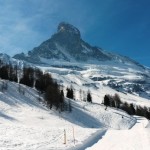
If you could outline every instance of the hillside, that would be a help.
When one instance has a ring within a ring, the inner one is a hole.
[[[93,98],[93,101],[97,103],[102,103],[105,94],[108,94],[113,95],[117,92],[120,96],[122,101],[135,104],[135,105],[148,106],[149,108],[150,104],[149,98],[146,94],[142,99],[141,95],[136,93],[137,92],[132,92],[130,93],[120,89],[120,91],[115,89],[109,86],[109,81],[110,83],[113,79],[115,85],[115,83],[114,79],[116,79],[116,83],[117,82],[124,80],[125,76],[127,76],[131,79],[132,78],[134,79],[139,77],[138,75],[134,74],[136,70],[132,69],[131,69],[130,73],[125,71],[129,69],[125,68],[121,70],[121,72],[119,68],[112,67],[107,64],[99,66],[100,65],[95,65],[87,64],[86,66],[83,64],[74,64],[74,66],[71,66],[71,64],[64,66],[59,64],[59,66],[54,66],[48,67],[50,66],[45,67],[41,66],[36,66],[38,67],[45,72],[49,72],[52,76],[58,83],[66,88],[72,85],[76,93],[76,99],[84,100],[84,93],[86,93],[89,89],[91,93]],[[114,70],[114,75],[112,75],[112,80],[110,76],[110,78],[105,78],[105,74],[107,76],[108,71],[108,67],[110,67],[112,72],[113,68]],[[126,90],[129,87],[125,85],[131,85],[131,83],[125,82],[124,84]],[[96,79],[101,77],[101,80]],[[118,76],[118,74],[119,70],[120,74]],[[120,75],[121,74],[124,74],[124,76]],[[95,78],[95,80],[92,79]],[[131,86],[130,89],[132,89]]]
[[[95,134],[96,132],[100,134],[105,132],[107,128],[120,129],[126,129],[130,128],[134,125],[136,120],[125,113],[125,112],[113,109],[108,109],[108,111],[105,111],[105,107],[103,105],[95,104],[89,104],[84,102],[76,101],[71,101],[73,109],[71,113],[67,112],[59,113],[53,109],[54,110],[49,110],[44,106],[42,102],[39,102],[39,95],[36,90],[25,86],[21,84],[21,89],[24,89],[24,94],[18,92],[18,83],[8,82],[7,80],[8,89],[0,93],[0,135],[0,146],[3,150],[12,149],[16,150],[25,149],[34,149],[38,150],[47,149],[62,149],[70,148],[74,146],[73,137],[73,127],[75,134],[75,145],[85,144],[84,143],[90,136]],[[63,144],[64,140],[63,133],[64,135],[64,129],[66,130],[67,138],[67,145]],[[3,82],[7,82],[0,80],[0,86]],[[120,116],[125,116],[124,119]]]

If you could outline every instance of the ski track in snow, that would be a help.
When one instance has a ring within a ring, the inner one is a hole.
[[[149,150],[150,148],[150,128],[146,128],[147,124],[148,124],[148,120],[144,118],[140,117],[136,117],[137,119],[137,123],[129,130],[108,130],[102,139],[101,139],[95,144],[91,147],[86,149],[87,150]]]

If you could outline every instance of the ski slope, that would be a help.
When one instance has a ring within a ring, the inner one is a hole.
[[[21,91],[25,91],[21,94],[18,89],[19,85],[17,83],[1,80],[0,83],[0,88],[3,82],[7,82],[8,86],[8,89],[0,92],[0,150],[7,150],[9,149],[14,150],[23,150],[21,149],[30,150],[53,150],[58,149],[63,150],[67,149],[71,150],[74,148],[78,148],[82,146],[88,147],[94,144],[93,139],[98,137],[100,138],[105,133],[107,129],[129,129],[135,124],[136,120],[132,117],[126,114],[125,112],[109,108],[106,112],[104,106],[99,104],[89,104],[85,102],[77,101],[71,101],[72,107],[72,113],[66,112],[60,113],[54,110],[56,109],[49,110],[45,107],[42,101],[42,97],[40,97],[41,100],[39,101],[39,96],[38,92],[34,89],[21,85]],[[64,129],[66,132],[66,144],[64,144]],[[121,117],[122,115],[127,117],[123,118]]]
[[[150,148],[150,128],[146,128],[147,124],[148,124],[148,120],[144,118],[140,117],[136,117],[137,119],[137,123],[129,130],[108,130],[105,135],[104,135],[102,139],[101,139],[95,144],[91,147],[86,149],[87,150],[123,150],[149,150]]]

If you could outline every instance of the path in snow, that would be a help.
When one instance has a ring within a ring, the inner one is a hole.
[[[69,150],[84,150],[88,147],[92,146],[94,143],[98,142],[99,138],[100,140],[106,132],[106,129],[101,129],[96,132],[92,134],[94,135],[92,135],[84,141],[84,142],[77,145],[74,145],[76,146],[68,149]]]
[[[137,117],[137,122],[134,127],[129,130],[108,130],[104,137],[97,142],[96,144],[91,147],[90,147],[85,150],[149,150],[150,148],[150,128],[144,128],[146,127],[148,123],[147,119],[141,117]]]

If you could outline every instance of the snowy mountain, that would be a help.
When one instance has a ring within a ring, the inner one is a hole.
[[[75,27],[69,24],[65,23],[60,23],[58,26],[57,33],[53,34],[51,38],[44,42],[39,46],[28,52],[27,56],[23,53],[15,55],[14,58],[27,61],[34,63],[41,63],[43,62],[42,59],[54,59],[68,61],[80,61],[82,62],[92,60],[99,60],[99,61],[103,60],[107,60],[111,59],[110,57],[106,55],[98,48],[90,46],[88,43],[84,42],[81,38],[80,31]]]
[[[112,53],[97,47],[94,47],[82,40],[80,32],[76,27],[67,23],[62,22],[58,26],[57,32],[49,39],[41,44],[41,45],[28,52],[28,54],[20,53],[22,54],[17,54],[13,57],[18,60],[34,64],[34,66],[45,67],[45,71],[58,75],[57,79],[63,79],[58,82],[63,83],[64,79],[68,79],[68,76],[72,76],[76,75],[75,78],[79,78],[76,80],[84,80],[84,78],[88,78],[89,82],[84,84],[88,86],[93,86],[97,87],[97,84],[104,84],[116,90],[121,92],[135,94],[149,99],[150,95],[150,69],[143,66],[137,62],[127,57]],[[75,84],[79,83],[75,81],[71,81]]]
[[[26,54],[23,53],[14,55],[16,56],[13,57],[20,60],[23,60],[34,63],[46,63],[42,61],[44,60],[42,59],[55,60],[65,61],[72,62],[76,62],[97,63],[101,64],[101,61],[114,61],[118,63],[129,64],[134,64],[142,68],[144,68],[144,67],[133,60],[129,58],[107,52],[98,47],[94,47],[82,40],[80,32],[77,28],[72,25],[71,25],[67,23],[63,22],[58,25],[58,27],[57,32],[49,39],[48,40],[43,42],[42,44],[30,51]]]

